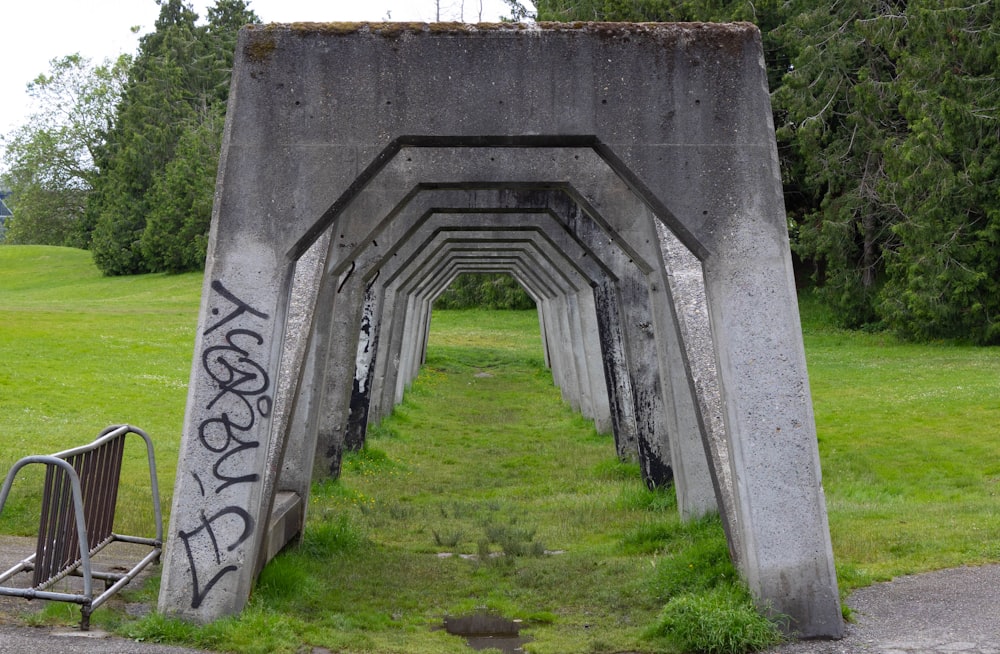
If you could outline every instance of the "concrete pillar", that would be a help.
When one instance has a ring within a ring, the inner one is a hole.
[[[359,450],[364,444],[367,425],[371,387],[375,371],[375,359],[379,334],[379,327],[376,309],[379,300],[377,286],[373,283],[366,288],[355,365],[355,372],[350,404],[350,409],[344,445],[350,450]]]
[[[605,348],[600,336],[593,288],[581,290],[578,296],[584,333],[583,340],[588,346],[584,352],[591,386],[590,393],[593,402],[595,428],[599,433],[608,434],[613,432],[608,388],[603,361],[605,356]],[[595,288],[598,282],[594,282]]]
[[[623,333],[620,320],[620,301],[617,286],[608,280],[594,288],[594,299],[599,338],[602,342],[604,355],[601,361],[605,367],[605,376],[611,413],[612,427],[615,435],[616,449],[619,458],[624,461],[636,461],[638,454],[637,431],[634,410],[634,400],[632,396],[632,383],[628,373],[627,356],[623,342]]]
[[[669,230],[663,223],[657,221],[658,240],[663,253],[674,312],[682,338],[685,366],[691,371],[688,379],[697,402],[703,438],[701,444],[709,464],[709,478],[717,490],[714,504],[719,509],[728,537],[732,556],[738,563],[743,554],[741,530],[734,526],[737,520],[728,439],[725,431],[711,329],[709,322],[701,263]],[[692,516],[711,507],[707,499],[704,503],[691,506]],[[690,441],[684,447],[691,447]]]

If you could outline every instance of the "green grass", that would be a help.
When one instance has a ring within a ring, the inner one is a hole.
[[[128,422],[146,430],[155,441],[164,510],[168,512],[191,363],[201,287],[201,274],[103,278],[95,268],[88,252],[67,248],[4,245],[0,249],[0,391],[0,421],[3,446],[0,450],[0,471],[6,471],[17,459],[29,454],[46,454],[88,443],[107,425]],[[142,448],[134,447],[126,457],[124,507],[141,507],[142,511],[121,511],[124,522],[117,527],[126,534],[148,528],[148,495],[133,490],[149,487]],[[37,528],[37,495],[27,492],[17,495],[2,515],[5,533],[33,534]]]
[[[995,430],[1000,421],[1000,350],[942,343],[923,345],[901,343],[890,336],[832,329],[812,297],[802,299],[804,331],[832,536],[841,584],[846,590],[898,575],[958,565],[973,565],[1000,560],[1000,441]]]
[[[534,312],[451,311],[434,313],[428,362],[394,415],[372,430],[367,450],[347,457],[341,481],[316,484],[310,503],[310,524],[302,547],[284,553],[265,570],[245,614],[200,628],[155,616],[139,621],[101,610],[94,620],[137,637],[240,652],[295,651],[304,644],[345,652],[467,652],[461,640],[434,628],[447,615],[487,608],[524,621],[532,652],[676,651],[683,648],[726,652],[728,633],[759,634],[768,624],[746,624],[746,596],[728,563],[718,519],[680,525],[671,493],[646,491],[634,466],[616,461],[612,442],[562,403],[543,362]],[[1000,351],[947,344],[910,345],[886,335],[838,331],[809,295],[801,306],[835,555],[842,591],[900,574],[1000,560],[998,403]],[[156,443],[164,505],[169,507],[200,296],[201,275],[101,278],[85,252],[60,248],[0,246],[0,420],[0,472],[24,454],[55,451],[87,441],[108,423],[130,422],[150,431]],[[0,533],[33,534],[37,499],[26,481],[0,517]],[[142,465],[127,468],[120,513],[125,521],[141,519],[146,500]],[[155,583],[144,594],[155,599]]]

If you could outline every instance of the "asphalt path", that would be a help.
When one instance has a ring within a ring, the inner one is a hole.
[[[848,623],[846,637],[838,641],[797,642],[768,651],[776,654],[1000,654],[1000,565],[965,567],[903,577],[857,590],[847,600],[852,612],[852,622]]]
[[[104,654],[188,654],[201,651],[137,641],[115,637],[99,630],[84,632],[62,628],[58,629],[25,627],[8,624],[0,624],[0,653],[5,654],[93,654],[97,652]]]

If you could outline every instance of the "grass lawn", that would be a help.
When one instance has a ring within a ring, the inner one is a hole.
[[[1000,391],[1000,349],[942,343],[921,345],[901,343],[889,335],[842,331],[831,327],[821,308],[809,297],[802,298],[803,325],[833,544],[841,587],[848,589],[903,574],[961,565],[973,565],[1000,560]]]
[[[103,278],[86,251],[67,248],[24,246],[0,246],[0,385],[0,474],[4,474],[18,458],[31,454],[46,454],[88,443],[107,425],[128,422],[148,431],[155,440],[163,509],[169,509],[196,327],[202,275],[198,274]],[[144,455],[138,447],[126,457],[126,482],[120,506],[141,506],[142,511],[120,510],[122,533],[137,533],[145,524],[131,524],[130,517],[146,517],[149,498],[133,489],[149,489]],[[37,501],[41,485],[24,482],[23,489],[5,509],[0,526],[6,534],[35,534],[37,529]]]
[[[317,484],[311,499],[309,528],[302,548],[282,554],[266,570],[245,614],[199,629],[154,616],[139,622],[100,612],[94,619],[138,637],[172,640],[230,651],[295,651],[303,643],[349,652],[467,652],[461,640],[434,628],[446,616],[487,608],[524,621],[532,652],[669,651],[670,645],[651,631],[671,597],[715,595],[732,580],[717,519],[681,526],[671,494],[644,490],[635,467],[616,462],[613,443],[562,403],[543,362],[534,312],[435,311],[427,364],[394,415],[372,430],[367,450],[347,458],[342,480]],[[887,335],[846,332],[835,328],[808,295],[801,306],[833,541],[842,591],[909,572],[1000,560],[1000,440],[993,432],[1000,406],[1000,351],[947,344],[903,345]],[[0,440],[0,474],[24,454],[51,452],[88,441],[107,424],[128,421],[149,431],[156,443],[164,508],[169,508],[201,289],[201,275],[101,278],[86,252],[62,248],[0,246]],[[20,484],[13,502],[0,517],[0,533],[33,534],[37,500],[28,483]],[[129,469],[120,511],[125,521],[142,514],[142,465]]]

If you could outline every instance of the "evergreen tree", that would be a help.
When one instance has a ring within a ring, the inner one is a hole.
[[[211,108],[206,108],[206,115],[186,125],[173,156],[148,192],[150,212],[140,240],[144,259],[152,270],[171,272],[197,270],[203,267],[206,253],[221,136],[221,125],[224,119],[218,104]]]
[[[988,344],[1000,344],[1000,79],[1000,5],[999,1],[910,0],[895,43],[899,73],[896,86],[901,110],[909,129],[896,135],[885,161],[890,179],[885,185],[885,199],[900,215],[893,229],[900,243],[889,259],[889,280],[880,307],[887,322],[904,335],[919,338],[957,337]]]
[[[196,26],[197,14],[181,0],[158,0],[161,10],[153,32],[142,37],[113,130],[108,134],[108,144],[100,158],[101,173],[87,209],[96,221],[91,248],[98,267],[106,274],[128,274],[151,271],[196,269],[203,265],[204,247],[210,216],[223,114],[232,64],[232,52],[238,27],[258,20],[242,0],[219,0],[209,12],[210,22],[205,26]],[[194,236],[194,228],[204,232]],[[150,235],[145,233],[152,220]]]
[[[878,320],[875,308],[884,277],[884,254],[897,243],[891,226],[900,218],[894,207],[884,202],[880,194],[885,177],[884,154],[893,135],[905,128],[896,108],[895,86],[896,66],[884,43],[884,23],[895,21],[897,8],[888,3],[870,3],[863,0],[846,0],[832,6],[810,7],[808,2],[776,31],[776,37],[795,51],[791,68],[772,98],[780,117],[778,138],[791,143],[797,157],[796,186],[805,196],[804,201],[788,203],[799,212],[792,216],[795,253],[815,266],[815,278],[825,299],[836,309],[844,326],[855,327]]]
[[[106,274],[134,274],[151,270],[143,255],[140,242],[151,207],[147,194],[172,157],[184,125],[192,116],[193,111],[188,101],[184,65],[198,57],[195,22],[198,16],[179,0],[164,0],[153,32],[142,37],[138,55],[133,65],[115,126],[109,135],[107,149],[101,162],[101,173],[92,198],[96,221],[91,247],[96,265]]]

